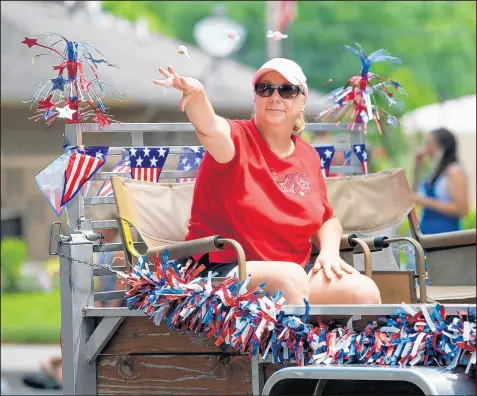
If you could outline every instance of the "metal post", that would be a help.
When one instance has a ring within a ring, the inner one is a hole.
[[[68,204],[66,208],[67,216],[67,222],[69,229],[75,231],[79,230],[79,223],[80,219],[84,216],[84,187],[83,186],[79,192],[76,195]],[[64,140],[65,144],[72,146],[78,146],[83,144],[82,135],[82,124],[65,124],[65,131]]]
[[[63,384],[63,391],[65,395],[96,395],[96,363],[87,364],[87,340],[94,331],[94,320],[90,318],[83,318],[83,308],[94,304],[93,283],[93,267],[62,257],[60,262],[61,324],[61,337]],[[80,260],[91,262],[93,254],[93,244],[81,234],[71,234],[72,241],[60,244],[59,253]]]
[[[278,11],[279,1],[266,1],[266,12],[267,30],[275,31],[277,28]],[[281,57],[281,40],[273,40],[265,37],[267,44],[267,50],[268,60],[276,57]]]
[[[355,155],[353,147],[354,144],[364,144],[365,142],[364,134],[363,130],[359,131],[355,129],[354,131],[349,131],[350,141],[351,158],[350,165],[353,166],[361,167],[361,164],[357,156]]]
[[[261,396],[264,385],[264,368],[263,363],[260,356],[256,355],[251,358],[252,380],[252,396]]]

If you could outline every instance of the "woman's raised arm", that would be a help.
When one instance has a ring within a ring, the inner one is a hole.
[[[235,154],[235,149],[230,132],[230,125],[224,118],[217,115],[208,99],[203,86],[199,80],[189,77],[183,77],[177,74],[169,64],[167,71],[160,66],[159,71],[167,80],[158,80],[154,79],[152,83],[167,87],[172,87],[182,92],[183,96],[179,104],[180,111],[185,111],[190,121],[196,130],[198,138],[203,147],[208,151],[217,162],[222,163],[226,163],[232,160]]]

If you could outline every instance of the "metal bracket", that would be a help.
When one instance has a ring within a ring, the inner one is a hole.
[[[69,242],[72,238],[69,236],[62,235],[62,223],[60,222],[53,222],[50,228],[49,254],[52,255],[58,255],[59,251],[59,244],[62,243]],[[58,229],[54,239],[56,243],[56,251],[52,251],[52,243],[54,232],[55,226],[58,226]]]
[[[124,320],[124,317],[104,317],[101,321],[92,334],[86,341],[86,352],[87,362],[90,363],[94,362],[103,349]]]

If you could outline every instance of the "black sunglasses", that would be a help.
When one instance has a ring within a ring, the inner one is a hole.
[[[285,99],[289,99],[294,98],[299,94],[303,92],[300,86],[294,85],[274,85],[267,83],[260,83],[255,85],[255,92],[258,96],[263,97],[271,97],[276,89],[277,90],[281,98]]]

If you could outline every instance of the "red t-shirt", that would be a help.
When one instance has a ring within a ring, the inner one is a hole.
[[[244,249],[247,261],[279,261],[294,262],[304,267],[308,262],[311,250],[310,238],[317,233],[323,223],[333,215],[333,211],[328,201],[325,185],[321,170],[319,156],[313,147],[294,134],[295,151],[283,159],[274,154],[256,128],[254,120],[228,120],[236,152],[234,157],[229,163],[219,164],[209,153],[205,153],[197,174],[188,232],[185,239],[190,240],[215,235],[233,239],[239,242]],[[233,262],[237,260],[236,254],[231,247],[226,246],[223,251],[210,253],[209,258],[210,262]]]

